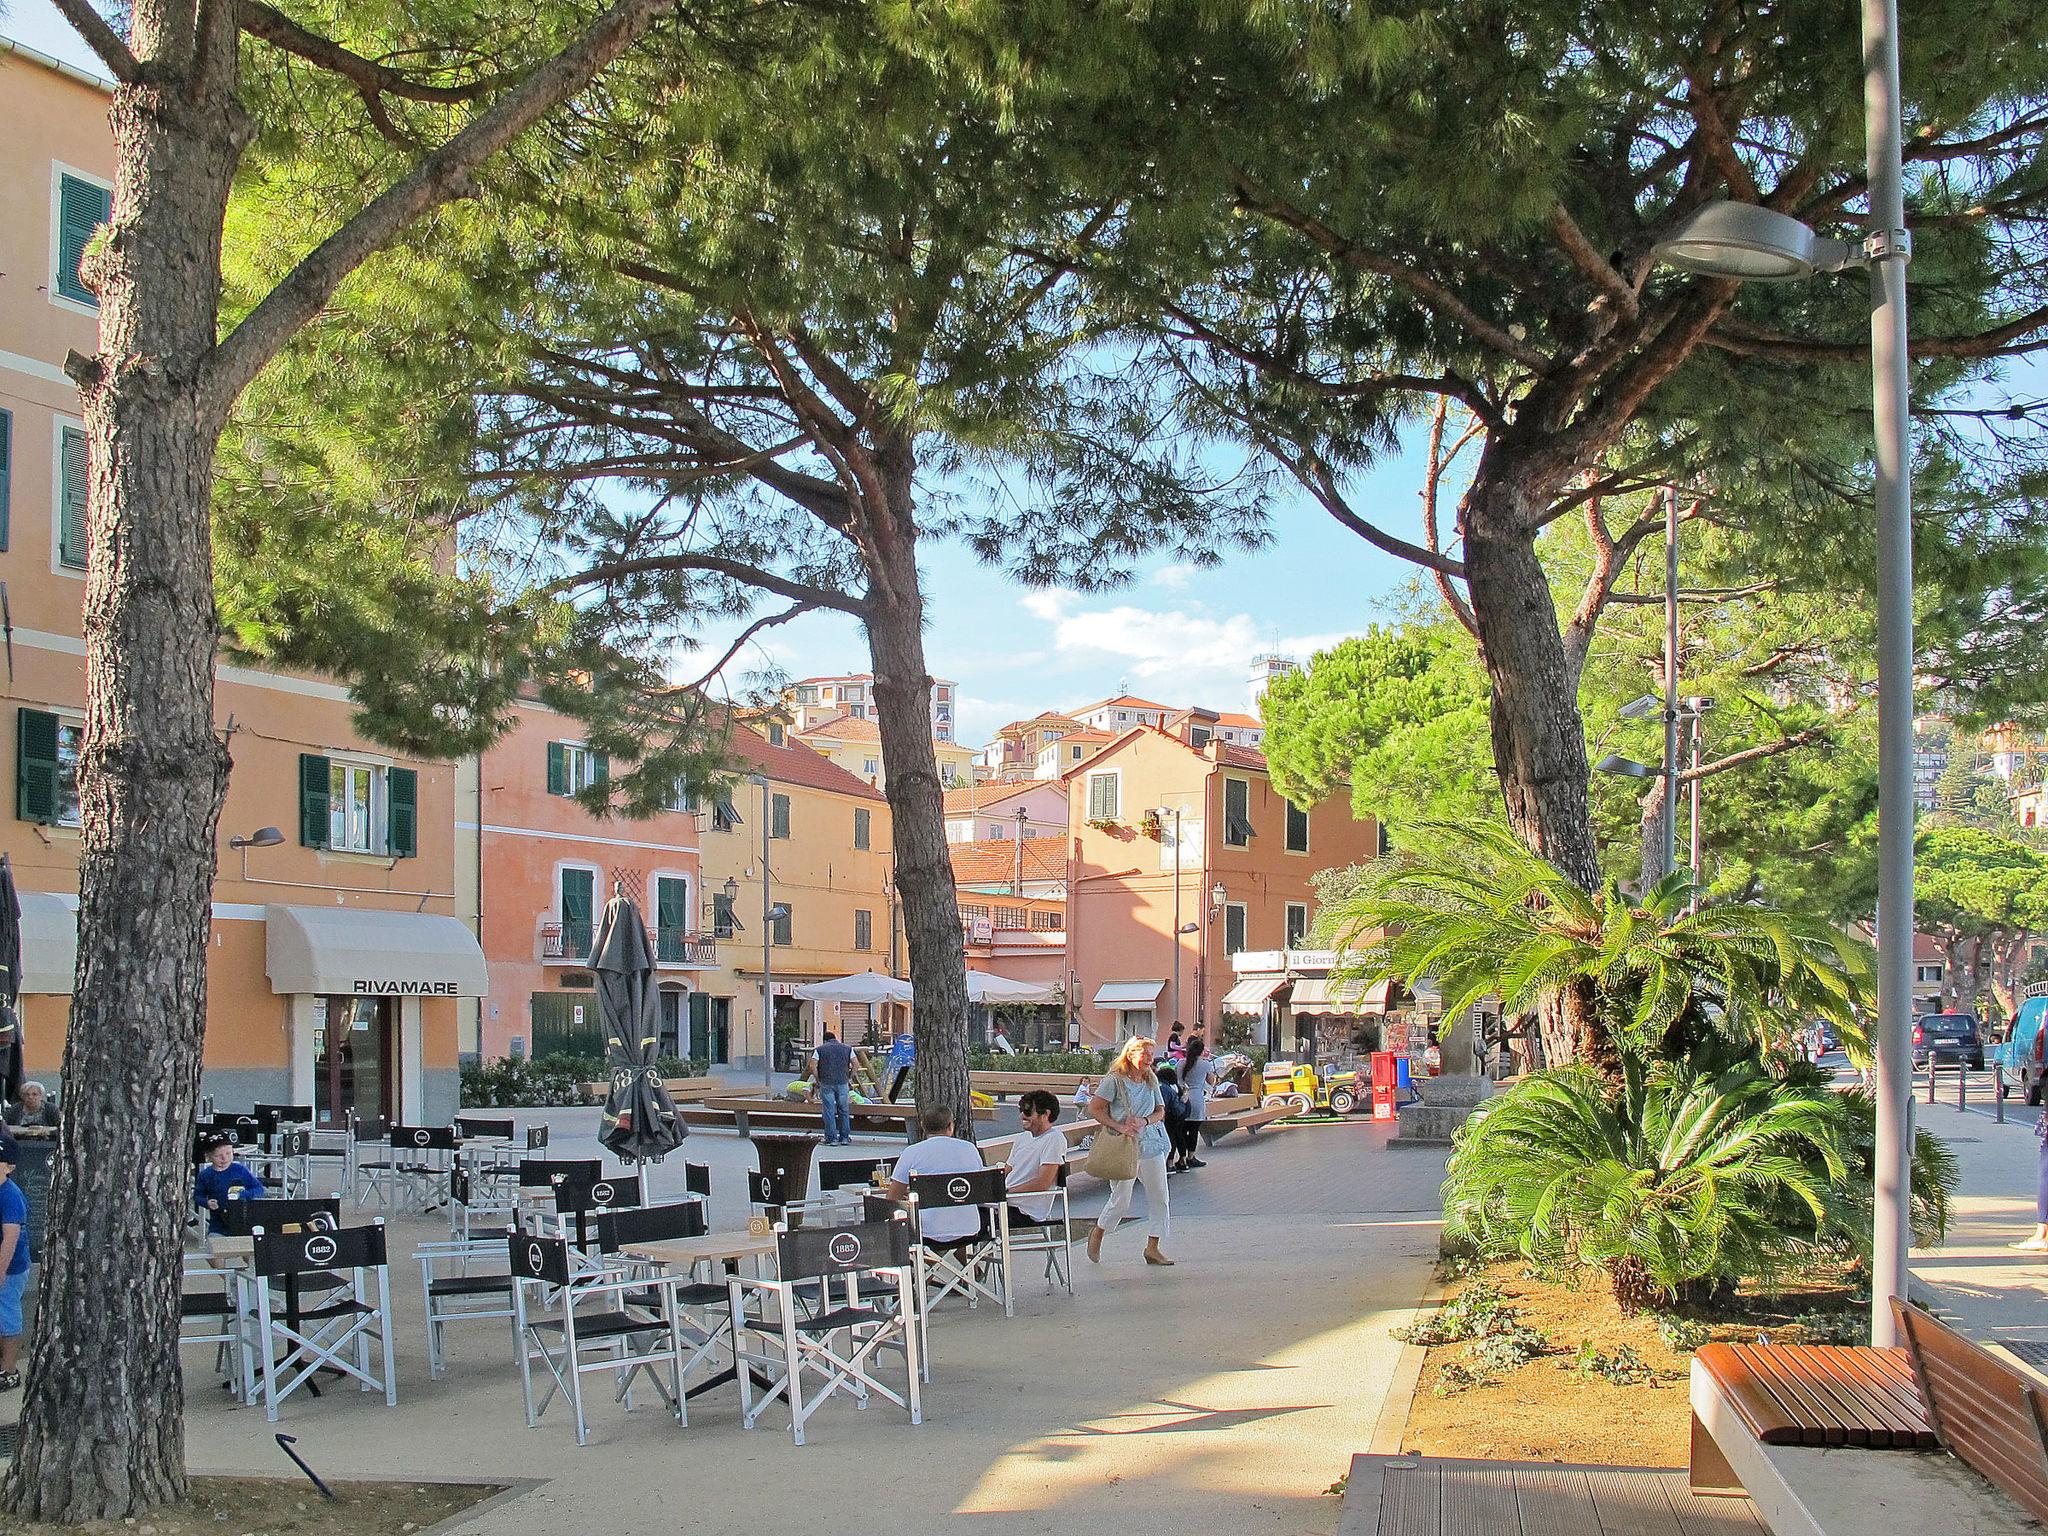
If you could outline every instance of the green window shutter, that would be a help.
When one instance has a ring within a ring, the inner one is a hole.
[[[12,414],[0,409],[0,553],[8,549],[11,501],[11,456]]]
[[[567,751],[565,743],[550,741],[547,745],[547,794],[563,796],[570,794]]]
[[[683,932],[688,926],[687,883],[679,879],[665,878],[656,882],[656,915],[658,929],[670,932]]]
[[[1118,781],[1112,774],[1090,775],[1088,782],[1089,798],[1089,820],[1114,820],[1118,813]]]
[[[394,767],[387,771],[387,848],[392,855],[400,857],[415,857],[417,852],[416,830],[417,824],[417,775],[415,770]]]
[[[101,225],[108,221],[111,209],[111,195],[106,189],[68,175],[60,177],[56,289],[61,296],[78,303],[97,307],[97,296],[83,284],[79,269],[85,250]]]
[[[330,764],[326,755],[302,753],[300,757],[300,840],[303,847],[325,848],[329,845],[330,827]]]
[[[80,569],[86,566],[86,513],[89,490],[89,444],[86,432],[67,426],[62,429],[59,471],[59,521],[58,540],[60,565]]]
[[[561,871],[561,894],[562,916],[565,923],[588,923],[592,920],[594,905],[594,876],[590,870],[569,868]]]
[[[777,839],[786,839],[790,837],[790,797],[778,794],[772,797],[771,806],[772,817],[771,836]]]
[[[1290,802],[1286,804],[1286,846],[1288,851],[1307,852],[1309,847],[1309,815],[1305,809],[1297,807]]]
[[[598,783],[607,782],[609,777],[609,762],[607,753],[595,752],[591,754],[593,762],[593,782]]]
[[[772,937],[775,946],[789,946],[792,942],[792,934],[793,910],[784,902],[785,909],[782,915],[773,920]]]
[[[58,717],[48,712],[22,707],[17,711],[17,815],[20,820],[43,823],[56,823],[60,796],[58,753]]]
[[[871,844],[871,812],[864,808],[856,808],[854,815],[854,847],[859,850],[868,850]]]

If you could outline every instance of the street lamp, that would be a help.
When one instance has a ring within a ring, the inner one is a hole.
[[[778,915],[787,915],[788,907],[778,908],[772,903],[770,881],[770,845],[772,833],[772,792],[768,777],[756,772],[747,777],[747,782],[759,787],[761,792],[761,861],[763,970],[762,993],[762,1013],[764,1040],[764,1084],[772,1098],[774,1062],[774,1005],[772,971],[773,925]]]
[[[1860,264],[1870,267],[1877,545],[1879,776],[1878,1002],[1872,1343],[1883,1347],[1897,1343],[1890,1299],[1905,1294],[1911,1237],[1909,1129],[1911,995],[1914,918],[1913,652],[1906,269],[1911,253],[1903,200],[1896,0],[1861,0],[1869,228],[1860,250],[1822,239],[1798,221],[1775,211],[1734,203],[1712,203],[1698,210],[1654,252],[1660,260],[1687,271],[1724,278],[1786,280]]]

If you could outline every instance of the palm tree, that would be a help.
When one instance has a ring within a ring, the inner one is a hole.
[[[1843,930],[1757,903],[1708,905],[1690,912],[1696,889],[1687,871],[1669,875],[1639,899],[1629,899],[1612,880],[1598,893],[1588,891],[1499,825],[1422,824],[1406,850],[1347,873],[1350,890],[1329,894],[1320,926],[1339,950],[1354,954],[1353,974],[1435,985],[1452,1017],[1488,996],[1498,996],[1505,1014],[1542,1013],[1546,1056],[1552,1064],[1581,1059],[1616,1081],[1627,1052],[1682,1056],[1721,1036],[1770,1052],[1781,1050],[1800,1021],[1817,1015],[1835,1023],[1853,1057],[1866,1049],[1857,1011],[1869,994],[1873,969],[1869,946]]]

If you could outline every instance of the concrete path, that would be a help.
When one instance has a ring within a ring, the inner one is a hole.
[[[1958,1111],[1949,1079],[1942,1080],[1943,1102],[1927,1105],[1924,1092],[1915,1107],[1916,1123],[1940,1136],[1953,1149],[1961,1168],[1961,1186],[1947,1242],[1937,1249],[1914,1251],[1911,1272],[1936,1308],[1978,1342],[2018,1345],[2023,1363],[2040,1370],[2048,1356],[2024,1346],[2048,1344],[2048,1256],[2015,1252],[2007,1245],[2029,1234],[2033,1228],[2039,1148],[2032,1123],[2039,1113],[2009,1101],[2006,1123],[1995,1123],[1988,1096],[1972,1091],[1970,1109]],[[1972,1074],[1972,1090],[1989,1079]]]
[[[194,1470],[288,1472],[271,1434],[287,1430],[322,1475],[544,1480],[542,1487],[458,1526],[487,1536],[593,1531],[872,1529],[901,1534],[960,1529],[963,1515],[990,1532],[1074,1531],[1101,1522],[1186,1536],[1335,1532],[1338,1503],[1323,1492],[1368,1445],[1401,1349],[1387,1331],[1407,1319],[1427,1283],[1438,1240],[1442,1155],[1385,1149],[1386,1131],[1362,1122],[1235,1137],[1205,1154],[1210,1166],[1173,1179],[1175,1269],[1146,1269],[1137,1228],[1112,1236],[1099,1269],[1080,1257],[1076,1298],[1023,1281],[1016,1318],[949,1307],[932,1324],[933,1377],[919,1429],[882,1402],[862,1412],[842,1400],[811,1422],[808,1446],[796,1448],[776,1411],[747,1433],[729,1388],[695,1400],[686,1429],[646,1403],[630,1415],[603,1401],[592,1406],[593,1444],[580,1450],[560,1404],[534,1429],[525,1428],[507,1325],[489,1320],[451,1329],[451,1371],[438,1383],[427,1377],[416,1271],[396,1265],[400,1406],[346,1391],[290,1401],[274,1429],[258,1410],[231,1407],[192,1351],[188,1443]],[[736,1172],[752,1162],[736,1137],[698,1134],[686,1153],[714,1165],[715,1223],[743,1220]],[[439,1231],[412,1219],[395,1228],[394,1256]],[[556,1155],[576,1153],[570,1124],[553,1116]],[[656,1188],[682,1176],[674,1161],[657,1171]],[[1077,1204],[1099,1206],[1099,1185]]]

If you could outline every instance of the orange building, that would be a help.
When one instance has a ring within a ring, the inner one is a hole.
[[[225,664],[216,667],[215,720],[233,755],[213,901],[203,1088],[226,1110],[260,1101],[311,1103],[328,1122],[344,1111],[442,1123],[457,1106],[457,1001],[483,993],[485,963],[472,933],[454,917],[453,765],[392,755],[355,734],[348,692],[328,679]],[[79,821],[75,775],[86,687],[81,623],[87,442],[63,358],[96,348],[96,301],[79,280],[79,257],[105,216],[114,158],[104,85],[26,49],[0,47],[0,140],[9,146],[0,213],[0,566],[12,622],[3,744],[15,764],[14,812],[0,833],[22,891],[26,1053],[31,1074],[49,1080],[59,1073],[75,965]]]
[[[597,818],[574,796],[610,774],[606,758],[583,744],[578,723],[531,701],[520,703],[513,726],[473,767],[466,764],[457,836],[466,842],[464,916],[474,922],[488,963],[490,985],[463,1043],[485,1059],[561,1052],[604,1053],[588,959],[597,920],[616,889],[632,897],[641,908],[661,966],[662,1052],[721,1061],[728,1059],[728,1032],[696,983],[716,959],[716,942],[702,932],[704,905],[698,850],[700,819],[680,794],[671,808],[646,818]]]
[[[1377,823],[1353,818],[1346,792],[1304,811],[1290,806],[1271,785],[1262,754],[1210,736],[1201,746],[1146,725],[1130,730],[1066,775],[1071,809],[1067,916],[1069,982],[1088,1044],[1105,1044],[1135,1033],[1166,1034],[1172,1023],[1213,1024],[1233,979],[1229,956],[1241,950],[1299,948],[1314,916],[1313,874],[1372,858],[1380,849]]]

